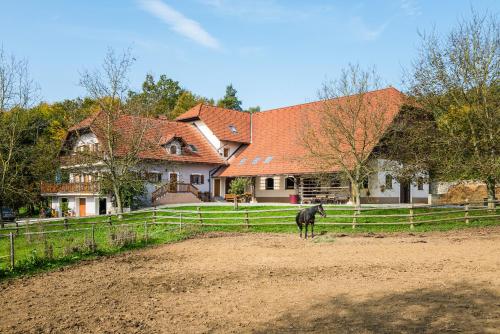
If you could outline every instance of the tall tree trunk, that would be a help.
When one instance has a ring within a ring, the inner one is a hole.
[[[118,218],[121,219],[122,217],[123,209],[123,205],[121,195],[118,187],[114,181],[113,184],[113,190],[115,197],[117,206],[117,210]]]
[[[486,183],[487,188],[488,204],[488,208],[493,209],[495,208],[496,194],[495,195],[496,186],[496,182],[495,178],[490,176],[490,177],[487,178]]]
[[[360,183],[355,181],[356,180],[352,180],[351,183],[351,192],[352,198],[354,202],[355,207],[359,210],[361,206],[360,199]]]

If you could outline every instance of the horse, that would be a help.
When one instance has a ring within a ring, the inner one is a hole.
[[[305,226],[305,239],[307,239],[307,235],[308,225],[311,224],[311,237],[314,238],[314,230],[315,214],[319,212],[322,218],[326,217],[326,214],[321,204],[314,206],[309,208],[303,209],[298,212],[296,216],[296,222],[300,232],[300,238],[302,238],[302,231],[303,223]]]

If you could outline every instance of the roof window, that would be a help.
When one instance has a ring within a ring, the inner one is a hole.
[[[192,152],[196,152],[198,151],[197,147],[193,144],[189,144],[189,146]]]
[[[229,125],[229,130],[230,128],[231,133],[235,134],[239,133],[238,132],[235,126],[233,125]]]

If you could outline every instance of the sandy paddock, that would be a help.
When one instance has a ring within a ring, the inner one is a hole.
[[[0,333],[177,333],[247,332],[266,333],[274,332],[385,333],[500,333],[500,227],[473,229],[443,233],[340,236],[329,234],[305,241],[292,234],[210,234],[175,244],[160,246],[84,263],[58,271],[0,284]]]

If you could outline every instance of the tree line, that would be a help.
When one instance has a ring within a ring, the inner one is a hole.
[[[358,205],[363,182],[375,169],[372,163],[374,156],[398,162],[391,166],[394,176],[401,181],[413,182],[424,174],[427,179],[448,181],[463,180],[474,180],[486,183],[489,199],[493,200],[500,173],[500,27],[497,15],[473,13],[471,19],[462,19],[447,35],[433,32],[420,35],[421,44],[413,61],[404,75],[405,92],[408,100],[390,130],[386,132],[384,101],[376,101],[376,106],[367,104],[365,97],[370,91],[381,88],[380,77],[373,68],[364,69],[357,65],[351,65],[344,69],[336,80],[324,83],[318,97],[326,103],[320,126],[304,130],[302,140],[311,157],[326,169],[336,166],[352,185],[353,197]],[[106,150],[111,153],[116,147],[116,131],[108,127],[122,114],[173,119],[199,103],[204,103],[242,111],[242,104],[233,85],[227,86],[225,95],[217,101],[193,93],[165,74],[156,78],[148,73],[139,92],[129,90],[127,74],[134,60],[129,51],[117,56],[111,49],[106,56],[101,71],[84,71],[79,84],[87,90],[87,97],[52,103],[36,103],[39,89],[30,76],[27,61],[9,55],[0,48],[0,206],[26,207],[30,210],[41,201],[39,185],[41,180],[53,180],[58,167],[57,156],[68,127],[97,112],[103,113],[103,129],[108,128]],[[114,194],[118,207],[124,205],[122,195],[131,181],[127,169],[139,163],[136,155],[107,160],[108,175],[106,188]],[[341,106],[328,102],[342,96],[356,96]],[[374,152],[371,148],[375,142],[381,143]],[[259,106],[245,111],[252,112],[260,111]],[[146,123],[138,131],[147,131]],[[137,143],[138,149],[144,143]]]

